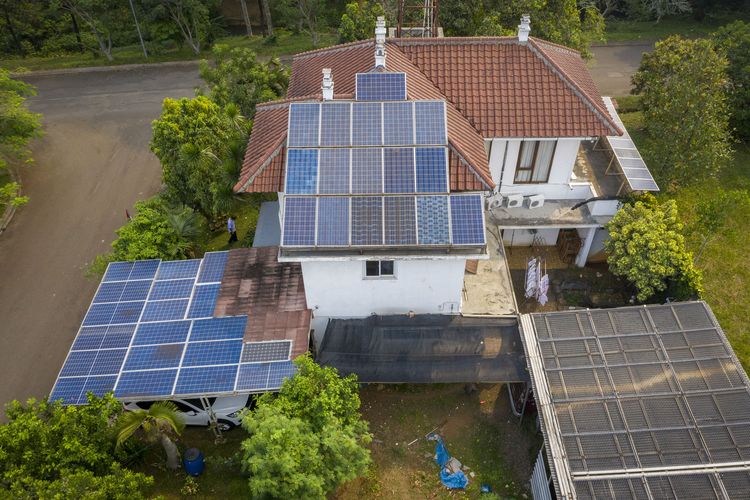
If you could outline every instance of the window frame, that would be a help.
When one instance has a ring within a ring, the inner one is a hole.
[[[516,167],[514,174],[514,184],[541,184],[548,183],[551,174],[552,166],[556,152],[556,148],[558,143],[558,139],[547,139],[545,140],[539,139],[533,140],[525,140],[521,142],[518,152]],[[537,170],[537,160],[539,147],[541,142],[553,142],[553,147],[548,166],[546,178],[543,180],[533,181],[534,175]],[[530,168],[521,168],[521,161],[523,154],[524,144],[533,143],[534,150]],[[524,181],[518,180],[518,174],[520,171],[529,172],[529,181]]]
[[[363,279],[369,280],[376,279],[396,279],[396,261],[392,260],[369,260],[364,262]],[[369,263],[377,263],[377,275],[370,275],[367,268]],[[389,274],[383,274],[383,263],[385,263],[388,262],[392,264],[392,272]]]

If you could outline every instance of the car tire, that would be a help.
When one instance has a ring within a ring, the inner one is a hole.
[[[231,430],[236,427],[236,424],[228,420],[224,419],[218,419],[217,423],[217,427],[221,432],[225,432]]]

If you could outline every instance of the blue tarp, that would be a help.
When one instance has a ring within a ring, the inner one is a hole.
[[[437,463],[441,468],[440,479],[443,485],[451,489],[462,489],[466,487],[468,483],[468,479],[463,472],[459,470],[454,473],[446,466],[450,460],[450,456],[441,437],[436,435],[434,435],[429,437],[437,441],[435,453],[435,459]]]

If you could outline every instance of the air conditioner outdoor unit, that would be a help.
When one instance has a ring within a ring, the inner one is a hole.
[[[538,194],[540,195],[533,195],[528,197],[528,208],[530,209],[541,208],[544,204],[545,199],[544,195]]]
[[[520,194],[509,194],[507,197],[507,208],[517,208],[522,206],[524,197]]]
[[[504,197],[498,193],[492,195],[487,198],[487,210],[491,210],[499,208],[502,206]]]

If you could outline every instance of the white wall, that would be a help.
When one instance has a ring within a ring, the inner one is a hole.
[[[503,243],[507,246],[530,246],[533,242],[535,234],[529,229],[503,229]],[[552,246],[556,245],[559,232],[559,228],[545,228],[543,229],[536,229],[536,235],[537,234],[544,239],[544,244],[548,246]]]
[[[366,317],[372,314],[403,314],[412,311],[416,313],[428,313],[457,314],[460,308],[464,277],[465,259],[450,260],[418,260],[396,261],[395,279],[376,279],[364,278],[365,261],[305,261],[301,263],[308,307],[313,309],[315,317],[320,319],[315,323],[322,323],[322,318]]]
[[[514,178],[522,139],[492,139],[490,154],[490,170],[493,180],[499,183],[501,193],[506,194],[517,193],[525,195],[543,194],[550,199],[579,199],[585,191],[571,186],[570,182],[581,140],[580,138],[558,138],[548,182],[543,184],[514,184]]]

